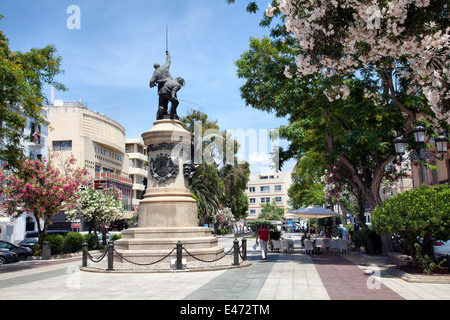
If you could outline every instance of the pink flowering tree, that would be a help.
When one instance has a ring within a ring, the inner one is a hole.
[[[378,134],[379,147],[384,154],[389,151],[382,161],[377,161],[370,180],[361,177],[362,167],[345,154],[340,154],[338,158],[348,169],[372,208],[382,203],[378,194],[385,167],[396,158],[392,142],[387,136],[405,135],[412,131],[413,123],[419,116],[429,130],[435,133],[449,128],[450,97],[448,72],[450,59],[449,49],[450,29],[448,22],[448,1],[412,0],[363,1],[357,0],[272,0],[265,13],[260,25],[271,27],[270,35],[274,40],[268,45],[265,39],[261,40],[256,52],[254,39],[251,40],[252,50],[240,60],[238,75],[251,80],[240,91],[246,98],[247,103],[257,108],[275,110],[277,116],[291,116],[291,121],[303,116],[300,108],[278,108],[278,100],[282,99],[285,104],[295,99],[298,105],[302,103],[312,105],[311,101],[324,97],[322,102],[325,120],[339,116],[339,107],[355,105],[357,109],[341,120],[360,114],[361,122],[376,112],[376,121],[370,125],[375,131],[381,128],[379,124],[394,115],[402,115],[401,126],[385,128],[383,139]],[[337,133],[329,130],[327,134],[327,151],[334,151],[338,146]],[[278,70],[278,64],[283,64],[281,75],[293,82],[291,86],[279,77],[280,72],[270,73],[261,67],[265,65]],[[306,95],[304,93],[312,81],[318,78],[322,81],[320,87]],[[358,140],[367,144],[376,141],[368,139],[367,131]],[[354,88],[355,80],[362,84],[356,97]],[[242,68],[242,59],[249,65],[256,60],[251,69]],[[257,8],[252,0],[247,10],[253,13]],[[346,128],[349,136],[359,134],[352,128]],[[266,78],[257,79],[257,72],[271,75]],[[309,109],[306,116],[314,115],[314,110]],[[225,0],[234,4],[235,0]],[[279,51],[278,57],[273,53]],[[414,144],[410,134],[410,142]]]
[[[79,196],[79,187],[86,183],[87,170],[75,167],[76,159],[72,156],[65,160],[62,166],[55,166],[52,160],[25,160],[20,169],[14,172],[8,172],[0,169],[0,182],[3,198],[0,206],[5,212],[8,215],[15,218],[26,212],[32,213],[36,219],[39,233],[39,239],[41,244],[46,232],[47,228],[51,222],[50,219],[61,210],[70,208]]]
[[[329,89],[328,95],[330,100],[345,99],[348,95],[348,89],[345,85],[345,77],[365,68],[371,70],[374,78],[378,80],[378,89],[365,92],[376,104],[384,104],[393,101],[407,116],[405,131],[410,133],[412,122],[419,111],[425,115],[438,117],[443,123],[448,119],[450,107],[449,69],[450,55],[449,45],[450,37],[450,27],[448,23],[448,2],[437,0],[389,0],[385,1],[337,0],[274,0],[264,14],[269,20],[275,15],[282,15],[286,30],[298,41],[300,49],[296,58],[296,67],[286,66],[286,76],[303,76],[319,72],[335,80],[335,86]],[[423,96],[423,101],[417,100]]]
[[[215,211],[210,217],[211,221],[214,225],[215,230],[217,231],[226,228],[226,229],[230,229],[234,220],[234,216],[230,208],[220,205],[219,204],[218,210]]]

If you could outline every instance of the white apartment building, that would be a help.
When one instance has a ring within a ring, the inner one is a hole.
[[[32,119],[27,119],[27,126],[23,130],[23,135],[30,138],[30,140],[20,140],[24,150],[24,155],[32,159],[36,159],[47,158],[48,152],[48,135],[49,131],[47,126],[43,124],[36,124]],[[37,231],[37,224],[33,214],[29,213],[25,213],[16,218],[8,217],[4,216],[2,212],[0,212],[0,240],[2,240],[14,243],[18,243],[23,240],[27,231]],[[42,116],[46,119],[48,119],[48,114],[46,110],[41,110]]]
[[[247,216],[247,220],[256,220],[260,214],[262,209],[261,205],[267,203],[271,203],[275,200],[277,206],[286,209],[287,211],[289,204],[288,190],[292,183],[291,172],[278,172],[280,173],[266,174],[250,174],[250,179],[248,183],[246,193],[249,200],[249,215]]]
[[[126,139],[126,143],[125,150],[129,158],[129,177],[132,181],[133,184],[132,189],[132,203],[133,209],[137,207],[145,192],[145,187],[146,181],[148,174],[148,157],[146,147],[142,139],[140,138],[133,139]]]

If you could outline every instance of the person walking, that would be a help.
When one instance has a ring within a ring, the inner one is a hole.
[[[263,223],[261,227],[261,228],[258,229],[256,239],[256,243],[258,246],[258,239],[260,240],[260,244],[261,250],[262,260],[266,260],[267,258],[267,251],[268,253],[267,245],[270,240],[270,232],[268,228],[267,229],[265,223]]]

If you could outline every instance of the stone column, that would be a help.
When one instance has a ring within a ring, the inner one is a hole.
[[[189,191],[189,180],[184,174],[183,165],[191,159],[190,151],[193,134],[184,129],[180,121],[171,119],[156,120],[152,129],[142,134],[143,142],[148,146],[149,168],[147,187],[144,197],[140,202],[138,228],[165,227],[197,227],[197,205],[195,200],[191,195]]]

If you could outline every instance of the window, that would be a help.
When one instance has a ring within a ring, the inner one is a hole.
[[[27,217],[26,220],[26,226],[25,231],[33,231],[35,230],[35,226],[34,219],[30,217]]]
[[[278,203],[282,202],[282,197],[275,197],[275,201]]]
[[[57,151],[72,150],[72,141],[70,140],[68,141],[53,141],[52,144],[53,151]]]
[[[249,192],[255,192],[255,187],[249,187]]]
[[[260,189],[261,192],[269,192],[270,190],[270,186],[261,186]]]
[[[39,125],[36,126],[34,122],[31,122],[30,127],[30,139],[33,143],[40,144],[41,142],[41,126]]]
[[[251,198],[250,197],[249,202],[252,204],[256,203],[255,198]]]
[[[252,209],[254,210],[250,210],[250,215],[256,215],[256,210]]]
[[[280,185],[275,185],[275,191],[281,191],[282,190],[282,186]]]
[[[261,203],[270,203],[270,198],[268,197],[264,198],[261,198],[260,202],[261,200]]]

